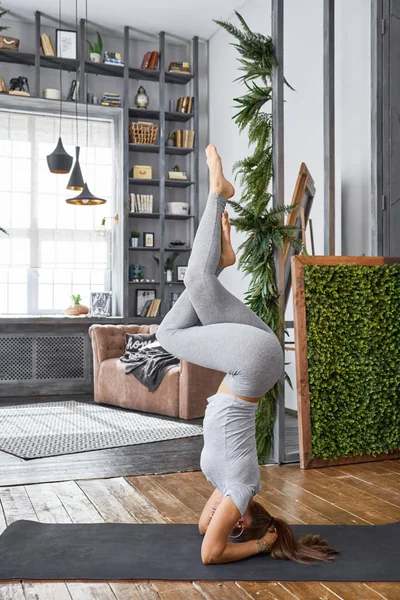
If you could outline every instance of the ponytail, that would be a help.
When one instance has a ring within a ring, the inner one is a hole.
[[[292,560],[301,563],[312,563],[317,561],[326,562],[333,560],[338,551],[328,546],[327,542],[323,540],[317,535],[306,535],[297,539],[292,529],[286,521],[278,518],[273,518],[265,508],[260,503],[253,501],[249,506],[251,517],[251,524],[244,530],[240,538],[230,538],[229,541],[233,543],[239,543],[262,538],[267,532],[270,526],[275,527],[278,536],[271,549],[271,556],[277,559]]]

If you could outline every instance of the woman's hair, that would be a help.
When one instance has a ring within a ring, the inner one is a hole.
[[[273,558],[291,560],[302,563],[311,563],[317,561],[327,562],[334,559],[334,555],[340,552],[329,547],[326,542],[317,535],[306,535],[298,539],[295,536],[291,527],[282,519],[275,518],[273,524],[277,531],[278,536],[272,547],[271,552]],[[251,524],[245,529],[240,537],[228,539],[230,542],[239,543],[261,538],[267,533],[272,517],[264,507],[256,501],[252,501],[249,507],[249,511],[251,516]]]

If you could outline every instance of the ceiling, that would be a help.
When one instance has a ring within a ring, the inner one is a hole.
[[[144,2],[139,0],[88,0],[88,20],[112,30],[122,31],[124,25],[129,25],[147,32],[156,33],[164,31],[187,38],[191,38],[196,35],[202,38],[209,39],[219,27],[211,19],[227,20],[232,16],[233,12],[244,4],[244,0],[148,0]],[[58,0],[2,0],[2,7],[12,9],[12,17],[31,21],[36,10],[58,17]],[[63,20],[75,22],[75,0],[62,0],[62,10]],[[80,18],[85,16],[85,0],[78,0],[78,13]]]

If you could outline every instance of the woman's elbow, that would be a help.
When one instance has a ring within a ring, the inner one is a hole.
[[[203,564],[207,565],[211,564],[215,564],[215,558],[213,555],[209,554],[202,553],[201,557],[202,561]]]
[[[221,555],[215,552],[211,552],[203,551],[201,553],[201,557],[203,564],[209,565],[210,564],[217,564],[221,562]]]

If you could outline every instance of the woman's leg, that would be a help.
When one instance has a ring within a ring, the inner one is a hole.
[[[216,274],[221,256],[221,217],[229,190],[221,180],[222,170],[219,164],[219,183],[214,176],[217,171],[210,160],[211,192],[195,241],[185,280],[188,294],[184,293],[165,318],[157,332],[157,337],[164,348],[179,358],[207,368],[219,370],[227,374],[224,380],[225,384],[234,394],[250,398],[259,397],[272,387],[279,377],[283,367],[282,349],[274,333],[247,307],[225,289],[218,280]],[[193,315],[197,315],[202,325],[198,325]]]
[[[228,322],[246,324],[272,333],[271,329],[248,307],[223,286],[216,275],[216,270],[219,264],[221,256],[221,217],[224,211],[227,200],[234,191],[231,185],[223,176],[221,160],[213,146],[208,146],[207,160],[210,170],[210,192],[204,213],[197,231],[184,281],[193,307],[203,325]]]

